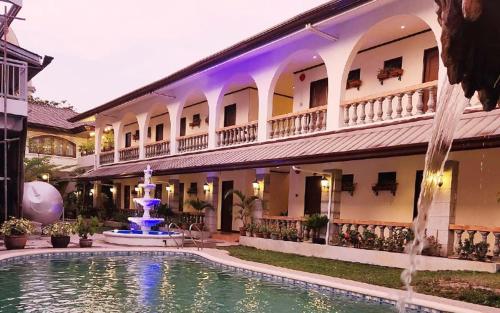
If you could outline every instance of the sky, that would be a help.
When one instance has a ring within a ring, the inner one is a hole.
[[[168,75],[199,60],[296,15],[328,1],[324,0],[147,0],[141,1],[121,0],[24,0],[23,7],[18,16],[27,20],[15,21],[12,26],[21,46],[40,55],[54,56],[54,61],[31,81],[36,89],[34,96],[56,101],[67,100],[77,111],[81,112],[97,106],[153,81]]]

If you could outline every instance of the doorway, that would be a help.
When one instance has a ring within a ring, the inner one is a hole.
[[[307,176],[306,179],[305,193],[304,200],[304,214],[319,214],[321,211],[321,176]]]
[[[415,188],[414,186],[415,191],[414,195],[413,214],[413,218],[414,220],[418,213],[418,203],[419,197],[421,190],[421,185],[423,178],[423,170],[418,170],[416,171],[415,182]]]
[[[227,127],[236,125],[236,104],[230,104],[232,105],[225,106],[224,109],[224,127]]]
[[[232,190],[234,185],[233,181],[222,181],[222,196],[223,196],[221,208],[221,232],[232,232],[232,222],[233,218],[232,214],[233,208],[233,196],[234,195],[230,194],[226,197],[224,197],[228,191]]]
[[[184,188],[184,183],[179,183],[179,206],[178,210],[179,212],[183,212],[184,204],[184,192],[185,186]]]
[[[439,51],[437,47],[433,47],[424,51],[423,68],[423,76],[422,83],[433,81],[438,79],[439,61]],[[423,101],[424,105],[423,109],[425,113],[427,109],[427,104],[429,97],[429,91],[425,89],[423,96]]]

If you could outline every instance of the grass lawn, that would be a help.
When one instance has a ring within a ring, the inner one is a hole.
[[[242,259],[297,270],[357,281],[392,288],[402,289],[403,285],[400,279],[401,269],[326,259],[269,251],[259,250],[254,248],[241,246],[219,247],[230,252],[230,255]],[[416,292],[437,296],[484,305],[500,308],[500,274],[458,271],[440,271],[436,272],[426,271],[419,271],[413,283]]]

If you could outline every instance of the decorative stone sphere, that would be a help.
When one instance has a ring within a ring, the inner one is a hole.
[[[22,206],[23,210],[23,216],[31,220],[44,224],[44,225],[49,224],[57,220],[61,217],[63,210],[63,200],[61,195],[57,189],[53,186],[51,184],[39,181],[24,183],[24,190]]]

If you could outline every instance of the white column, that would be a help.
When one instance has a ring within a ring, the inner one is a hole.
[[[219,111],[220,105],[222,101],[223,96],[221,93],[223,88],[216,88],[211,90],[210,90],[205,93],[206,95],[209,108],[209,115],[208,138],[208,149],[213,149],[217,147],[217,136],[216,131],[218,127],[220,115],[219,117]]]
[[[273,81],[275,75],[278,67],[274,66],[254,75],[254,77],[258,90],[258,103],[259,107],[258,116],[258,135],[257,140],[260,142],[266,141],[268,137],[269,131],[268,119],[271,117],[272,111],[274,90]]]
[[[213,205],[214,209],[205,211],[205,223],[209,232],[214,233],[217,229],[217,213],[219,210],[219,178],[217,173],[207,173],[207,182],[210,187],[210,189],[205,196],[207,202],[209,202]]]
[[[183,101],[177,101],[179,102],[172,103],[167,105],[167,109],[169,113],[170,123],[170,154],[173,155],[177,153],[177,138],[180,133],[180,119],[182,114],[183,106]]]
[[[150,112],[142,112],[144,113],[140,113],[136,116],[139,128],[139,159],[144,159],[145,157],[145,146],[147,135],[147,129],[149,125],[150,115],[151,117]]]
[[[103,131],[103,128],[99,126],[96,126],[95,129],[94,133],[95,139],[94,137],[95,143],[95,149],[94,147],[95,153],[94,151],[95,156],[94,161],[95,159],[94,168],[95,168],[99,166],[100,164],[99,158],[101,150],[101,143]]]
[[[113,123],[112,124],[114,135],[114,163],[119,162],[119,151],[121,147],[122,134],[123,130],[123,123],[121,120]]]

